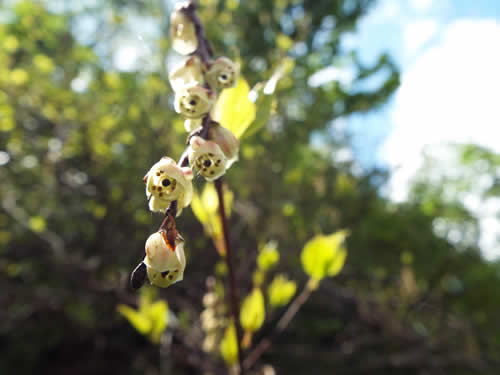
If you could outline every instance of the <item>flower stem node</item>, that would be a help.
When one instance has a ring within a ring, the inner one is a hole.
[[[146,255],[143,262],[147,267],[147,274],[151,284],[165,288],[179,281],[182,281],[186,263],[184,251],[184,240],[178,233],[173,244],[170,242],[166,230],[161,230],[149,236],[145,246]]]
[[[149,207],[151,211],[164,213],[170,203],[176,200],[178,201],[178,207],[177,216],[179,216],[183,208],[189,205],[191,201],[193,192],[192,183],[193,174],[191,169],[186,167],[179,167],[174,160],[168,157],[163,157],[160,161],[153,165],[144,178],[146,185],[146,195],[149,201]]]
[[[201,118],[209,112],[215,101],[215,96],[214,92],[210,90],[196,84],[196,83],[190,86],[186,86],[176,93],[174,104],[175,110],[178,113],[188,118],[195,119]]]
[[[219,57],[210,63],[210,65],[206,73],[206,79],[209,85],[213,88],[221,89],[230,88],[235,86],[239,76],[240,69],[239,64],[234,63],[233,61],[226,57]]]
[[[216,142],[209,140],[208,141],[198,136],[193,136],[190,141],[190,146],[188,154],[189,162],[192,167],[196,168],[197,172],[208,181],[212,181],[218,178],[224,174],[227,168],[227,160],[225,154]]]
[[[175,11],[171,14],[170,25],[170,33],[172,41],[172,46],[175,51],[183,55],[188,55],[196,51],[198,47],[198,39],[196,33],[196,29],[194,24],[188,13],[189,2],[182,2],[177,4]]]
[[[204,81],[202,69],[201,62],[198,56],[191,56],[180,65],[173,69],[169,76],[170,83],[172,87],[175,92],[181,91],[184,87],[195,85],[202,86],[204,85]]]

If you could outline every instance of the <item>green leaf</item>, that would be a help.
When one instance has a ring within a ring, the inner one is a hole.
[[[250,98],[256,105],[256,112],[255,119],[248,128],[246,132],[241,137],[249,137],[255,133],[268,123],[269,119],[270,119],[273,107],[273,103],[275,102],[275,96],[272,94],[266,94],[264,91],[265,85],[262,81],[254,86],[250,94]]]
[[[259,270],[265,272],[269,270],[273,267],[278,263],[280,257],[279,253],[277,249],[276,242],[272,241],[264,246],[259,253],[257,259],[257,263]]]
[[[232,365],[236,363],[238,359],[238,351],[236,330],[234,324],[231,324],[227,327],[220,345],[220,351],[222,356],[227,365]]]
[[[289,57],[285,57],[280,61],[275,69],[273,74],[269,80],[265,82],[261,82],[255,85],[249,95],[249,97],[256,105],[257,110],[255,119],[244,134],[245,137],[250,136],[267,124],[271,116],[276,100],[276,91],[279,81],[291,72],[295,65],[295,60]]]
[[[249,100],[249,96],[250,88],[247,82],[244,78],[240,77],[235,87],[233,88],[223,90],[218,99],[214,107],[212,114],[213,118],[223,126],[231,130],[236,137],[240,138],[254,120],[256,115],[256,104]]]
[[[136,310],[128,306],[120,304],[117,308],[118,312],[127,319],[134,328],[141,334],[149,337],[152,342],[156,344],[160,342],[161,336],[167,326],[168,320],[168,306],[166,302],[162,300],[152,302],[157,292],[152,288],[143,288],[143,290],[140,297],[138,309]]]
[[[258,330],[262,325],[264,321],[265,317],[265,312],[264,299],[262,291],[258,288],[254,288],[252,292],[247,296],[243,302],[240,314],[240,318],[241,324],[244,330],[248,332],[254,332]]]
[[[285,275],[277,275],[273,280],[270,285],[268,289],[268,295],[270,306],[277,307],[286,305],[296,293],[296,284],[294,281],[288,280]]]
[[[342,269],[346,258],[347,252],[343,244],[345,238],[349,233],[346,231],[340,231],[330,235],[318,235],[312,238],[304,247],[301,256],[302,264],[305,272],[313,279],[320,280],[327,276],[333,277],[339,273]]]
[[[40,216],[35,216],[31,218],[30,217],[29,224],[32,230],[38,233],[43,232],[46,228],[46,222],[44,218]]]
[[[195,189],[191,205],[193,212],[203,226],[206,234],[211,237],[220,254],[225,254],[221,221],[218,211],[219,206],[219,202],[217,193],[213,183],[206,183],[201,194],[199,194]],[[233,192],[228,189],[224,189],[224,206],[227,217],[230,217],[233,199]]]
[[[167,326],[168,320],[168,304],[164,301],[158,301],[150,306],[149,313],[149,317],[152,323],[150,334],[151,341],[154,343],[159,343],[162,335]]]
[[[126,318],[133,327],[140,333],[144,335],[148,334],[152,327],[152,323],[145,314],[142,314],[136,310],[135,310],[128,306],[121,304],[117,307],[119,313]]]

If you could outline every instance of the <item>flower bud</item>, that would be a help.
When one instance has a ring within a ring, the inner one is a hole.
[[[149,207],[152,212],[165,212],[172,201],[178,200],[177,212],[177,216],[181,214],[182,209],[190,204],[192,197],[192,182],[193,174],[191,169],[186,167],[182,168],[177,165],[174,160],[168,157],[163,157],[160,161],[153,165],[153,166],[144,178],[146,185],[146,194],[149,201]]]
[[[188,156],[190,165],[195,167],[198,173],[208,181],[212,181],[218,178],[224,174],[226,170],[227,159],[218,144],[213,141],[208,141],[198,136],[193,136],[190,141],[190,146]]]
[[[227,160],[226,169],[230,167],[234,162],[238,160],[239,144],[238,140],[230,130],[222,126],[215,122],[211,122],[209,129],[209,139],[214,141],[220,147],[224,154]]]
[[[179,91],[186,87],[196,85],[202,86],[204,82],[200,58],[196,56],[192,56],[186,60],[183,64],[173,69],[169,76],[169,79],[172,87],[175,92]]]
[[[227,88],[234,87],[238,79],[239,75],[239,65],[234,63],[233,61],[226,57],[220,57],[211,63],[211,64],[206,74],[206,79],[209,84],[212,88],[222,89]]]
[[[176,94],[174,105],[176,112],[181,114],[188,118],[192,118],[194,119],[202,117],[209,112],[215,100],[215,94],[210,90],[197,85],[193,85],[185,88],[178,92]]]
[[[170,243],[167,234],[166,230],[161,230],[149,236],[145,246],[146,255],[143,262],[147,267],[147,274],[151,284],[161,287],[167,287],[176,282],[183,280],[183,276],[186,263],[184,251],[184,240],[178,234],[174,244]]]
[[[187,13],[186,9],[190,2],[184,2],[178,4],[175,11],[171,14],[170,25],[170,33],[174,50],[183,55],[187,55],[195,52],[198,46],[198,42],[195,25]]]

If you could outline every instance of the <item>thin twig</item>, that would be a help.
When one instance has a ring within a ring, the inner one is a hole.
[[[239,305],[239,300],[237,284],[234,268],[232,247],[231,247],[228,224],[225,210],[223,189],[222,182],[222,178],[220,178],[215,181],[215,187],[217,192],[219,203],[219,213],[222,225],[226,253],[225,254],[225,258],[228,270],[229,293],[231,309],[231,313],[236,330],[237,338],[238,358],[240,366],[240,375],[243,375],[244,371],[243,362],[243,355],[241,347],[241,344],[243,336],[243,331],[239,319],[240,312]]]
[[[312,283],[308,282],[304,287],[300,294],[294,299],[278,322],[274,330],[269,336],[262,339],[249,354],[243,363],[244,369],[250,369],[267,349],[268,350],[272,344],[272,340],[274,339],[287,328],[289,324],[305,302],[308,300],[315,288],[312,287]]]

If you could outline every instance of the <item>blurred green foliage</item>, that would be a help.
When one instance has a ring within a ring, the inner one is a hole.
[[[159,374],[173,368],[176,374],[190,374],[217,369],[222,359],[205,354],[196,344],[202,341],[199,319],[207,275],[217,274],[216,293],[223,298],[225,273],[217,265],[219,257],[206,224],[201,226],[189,208],[179,221],[186,243],[188,264],[184,280],[158,296],[168,300],[168,319],[179,323],[167,359],[116,312],[118,304],[142,306],[137,295],[127,288],[129,272],[143,256],[144,241],[162,219],[148,213],[142,178],[152,164],[166,154],[178,159],[184,148],[185,135],[180,117],[174,114],[165,65],[172,58],[167,37],[169,3],[144,1],[75,2],[47,1],[11,1],[0,4],[0,231],[0,278],[2,289],[0,319],[0,374],[46,374]],[[233,194],[231,224],[242,296],[251,292],[259,244],[276,239],[281,252],[276,272],[285,272],[301,287],[308,281],[301,268],[300,250],[314,235],[348,229],[346,265],[335,281],[327,278],[261,362],[272,363],[279,374],[361,374],[497,374],[500,333],[497,316],[500,308],[500,264],[481,259],[476,235],[458,244],[435,234],[436,219],[475,224],[473,215],[455,200],[449,201],[426,184],[419,185],[409,203],[393,204],[379,194],[387,174],[380,170],[359,172],[354,162],[336,162],[334,155],[349,142],[336,125],[336,120],[380,107],[399,85],[399,72],[388,56],[382,55],[373,66],[365,66],[354,52],[341,48],[342,35],[355,31],[356,23],[372,7],[372,0],[293,1],[201,0],[200,15],[217,53],[240,59],[248,88],[268,82],[283,69],[271,98],[263,95],[263,86],[256,86],[256,121],[242,141],[240,159],[226,178]],[[334,81],[311,87],[307,78],[326,66],[351,69],[355,74],[349,85]],[[115,59],[122,47],[140,42],[138,63],[126,71],[117,69]],[[466,167],[472,158],[498,164],[498,155],[470,147],[462,155]],[[221,349],[225,361],[235,361],[234,329],[228,328]],[[360,89],[363,80],[388,71],[388,78],[372,92]],[[254,342],[270,331],[281,311],[275,308]],[[270,291],[272,305],[285,303],[285,297]],[[258,285],[263,290],[274,289],[265,274]],[[313,136],[323,140],[319,146],[310,145]],[[497,182],[486,194],[498,195]],[[281,68],[284,61],[293,61],[294,68]],[[196,182],[198,191],[203,191],[201,180]]]

